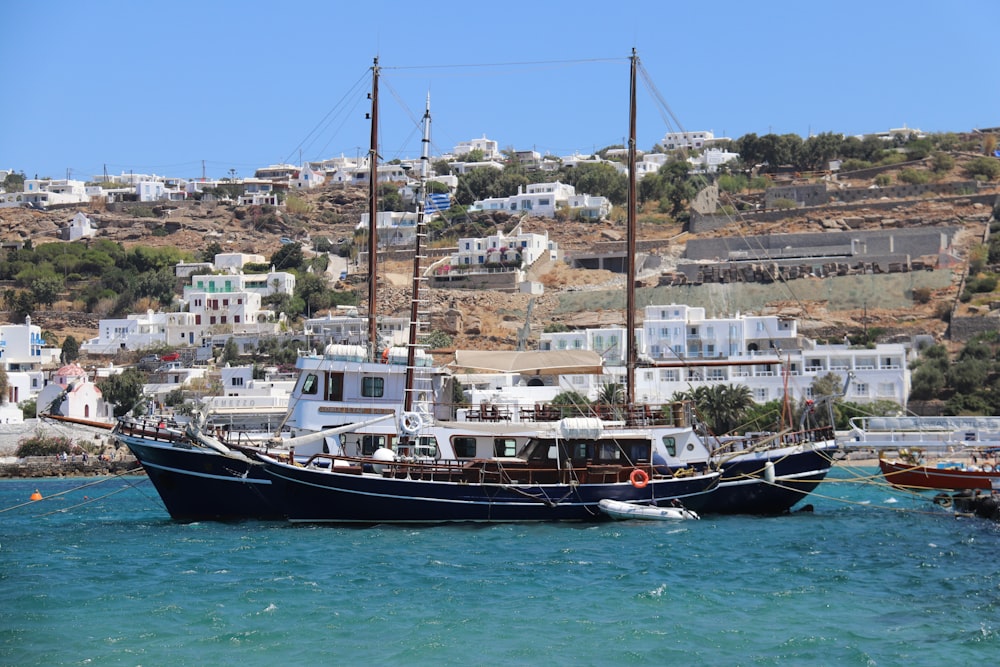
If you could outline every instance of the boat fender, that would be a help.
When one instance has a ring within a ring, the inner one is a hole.
[[[372,457],[375,461],[387,463],[394,462],[396,458],[394,452],[388,448],[380,447],[373,452]],[[387,468],[380,463],[372,464],[373,471],[378,474],[383,474]]]
[[[401,430],[408,435],[415,435],[420,431],[423,425],[423,422],[420,414],[415,412],[405,412],[401,414],[400,424]]]
[[[643,470],[637,468],[632,471],[629,478],[631,483],[635,488],[640,489],[645,488],[649,482],[649,475]]]
[[[994,466],[990,464],[985,464],[981,466],[981,470],[984,472],[989,473],[993,473],[995,470]]]
[[[764,463],[764,478],[767,483],[772,484],[775,482],[775,471],[774,464],[771,460]]]
[[[935,504],[947,509],[952,507],[952,497],[947,493],[940,493],[935,496],[933,501]]]

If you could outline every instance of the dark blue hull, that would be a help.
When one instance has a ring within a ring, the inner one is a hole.
[[[724,464],[722,478],[718,488],[705,499],[705,503],[698,511],[702,513],[732,514],[774,515],[785,513],[815,489],[828,474],[836,446],[829,444],[794,453],[773,452],[768,455],[738,457]],[[774,467],[774,482],[765,479],[764,464],[770,460]]]
[[[285,514],[276,499],[270,478],[265,475],[260,462],[225,456],[215,451],[138,437],[118,434],[117,438],[128,447],[140,462],[160,496],[168,512],[173,519],[184,521],[214,520],[229,521],[249,519],[285,519]]]
[[[266,461],[265,470],[272,480],[289,519],[298,522],[358,523],[366,524],[393,523],[568,521],[593,521],[607,518],[598,508],[598,502],[605,498],[625,501],[667,503],[677,497],[685,506],[696,505],[701,496],[710,495],[719,478],[718,474],[651,480],[645,488],[639,489],[629,483],[533,485],[447,482],[404,479],[367,474],[322,471]]]

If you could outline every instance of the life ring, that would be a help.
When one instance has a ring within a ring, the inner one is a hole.
[[[640,489],[645,488],[649,482],[649,475],[643,470],[637,468],[632,471],[629,478],[631,483],[635,488]]]
[[[993,473],[995,470],[994,466],[990,464],[985,464],[981,466],[981,470],[984,472],[989,473]]]
[[[401,414],[400,423],[400,427],[403,432],[408,435],[415,435],[420,431],[423,425],[423,421],[420,414],[415,412],[405,412]]]

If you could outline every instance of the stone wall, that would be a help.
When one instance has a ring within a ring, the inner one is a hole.
[[[1000,331],[1000,317],[992,316],[979,316],[977,317],[952,317],[949,326],[948,335],[949,339],[953,341],[964,342],[981,333]]]
[[[87,462],[83,462],[78,455],[76,461],[60,461],[52,457],[27,457],[12,463],[0,464],[0,478],[80,477],[129,474],[142,475],[144,471],[133,456],[127,455],[115,461],[99,461],[96,456],[91,456]]]

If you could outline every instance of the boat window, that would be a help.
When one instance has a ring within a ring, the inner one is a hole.
[[[362,439],[362,456],[369,456],[373,454],[375,450],[386,446],[386,437],[383,435],[364,435]]]
[[[600,445],[598,458],[602,461],[618,461],[621,457],[621,449],[617,446],[611,443],[604,443]]]
[[[663,444],[667,452],[671,456],[676,456],[676,441],[674,437],[670,436],[664,436],[662,439]]]
[[[303,381],[302,388],[302,394],[309,394],[313,395],[317,393],[318,377],[314,374],[308,374]]]
[[[330,373],[327,382],[326,400],[337,401],[343,401],[343,373]]]
[[[476,439],[473,437],[454,437],[452,442],[456,457],[461,458],[474,458],[476,455]]]
[[[437,458],[438,452],[436,438],[432,436],[419,436],[417,440],[414,451],[414,454],[419,457]]]
[[[379,398],[384,395],[384,377],[367,376],[363,377],[362,388],[362,396]]]
[[[516,455],[517,449],[517,441],[513,438],[494,438],[494,456],[503,457],[511,457]]]

